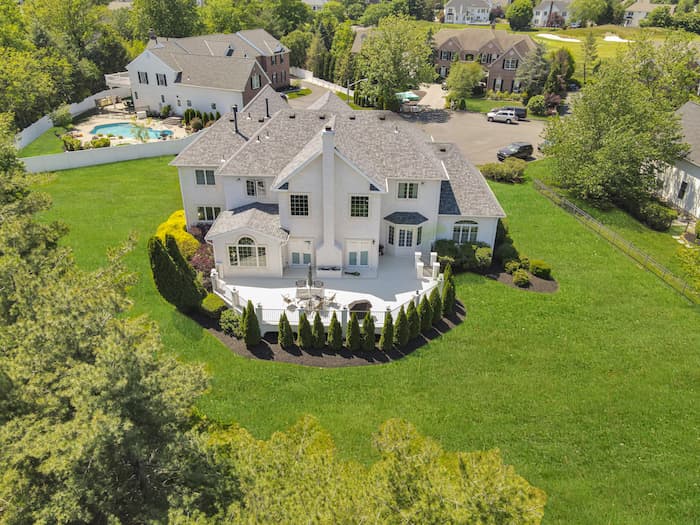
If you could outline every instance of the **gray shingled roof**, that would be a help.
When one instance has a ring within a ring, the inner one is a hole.
[[[244,206],[220,213],[216,220],[210,229],[206,236],[206,240],[210,240],[214,237],[221,234],[244,228],[267,235],[285,242],[289,236],[288,232],[280,227],[279,214],[279,210],[278,205],[273,204],[252,203]]]
[[[383,219],[394,224],[401,225],[418,225],[429,220],[424,216],[417,212],[394,212],[387,216]]]
[[[156,41],[150,40],[147,46],[149,50],[158,49],[166,50],[172,53],[205,56],[225,56],[229,49],[233,51],[232,57],[247,58],[254,58],[261,55],[270,56],[277,49],[287,53],[287,48],[271,35],[263,29],[252,29],[238,32],[234,34],[214,34],[181,38],[160,37]]]
[[[511,48],[515,48],[521,55],[531,49],[535,47],[534,41],[528,36],[520,34],[512,34],[502,30],[494,30],[483,28],[475,28],[470,27],[461,29],[441,29],[434,36],[435,47],[438,49],[444,46],[448,41],[452,40],[460,50],[466,51],[477,52],[486,46],[490,43],[494,46],[494,50],[502,54]]]
[[[451,7],[458,11],[458,8],[460,5],[465,7],[490,8],[489,3],[484,0],[450,0],[444,5],[445,9]]]
[[[270,56],[277,52],[288,52],[289,50],[276,39],[266,31],[263,29],[252,29],[250,30],[243,30],[236,33],[236,35],[251,45],[263,55]]]
[[[474,217],[505,217],[505,214],[494,194],[477,168],[470,162],[465,159],[454,144],[432,143],[431,145],[436,156],[440,158],[444,164],[449,176],[449,181],[442,181],[439,210],[439,215],[454,215]]]
[[[688,101],[675,112],[679,115],[682,129],[685,136],[685,141],[690,145],[690,151],[686,156],[686,160],[700,167],[700,105],[692,101]]]
[[[221,159],[227,159],[245,144],[247,139],[253,137],[262,126],[267,122],[265,100],[267,98],[270,116],[288,107],[287,103],[270,85],[266,85],[260,91],[238,114],[238,120],[239,134],[234,133],[233,113],[229,112],[225,113],[215,124],[199,132],[199,136],[180,153],[170,164],[176,166],[213,166],[218,167],[222,165]]]
[[[336,115],[333,127],[334,131],[335,148],[381,189],[386,187],[386,180],[390,178],[413,179],[445,179],[446,175],[438,159],[433,155],[424,135],[420,130],[392,116],[390,112],[380,111],[354,111],[347,115]],[[297,156],[304,149],[312,153],[307,147],[314,137],[328,125],[334,115],[323,110],[309,111],[283,110],[256,132],[256,137],[247,143],[220,168],[219,175],[278,177],[281,173],[290,171],[285,169],[290,163],[299,164],[304,161]],[[280,177],[274,184],[282,182]]]
[[[308,110],[324,110],[338,114],[349,114],[355,111],[350,106],[331,91],[328,91],[306,108]]]

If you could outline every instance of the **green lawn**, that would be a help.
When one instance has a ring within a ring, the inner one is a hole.
[[[58,153],[64,152],[62,139],[61,141],[60,136],[68,131],[62,127],[52,127],[41,135],[38,138],[18,152],[18,157],[30,157]]]
[[[308,95],[312,92],[312,90],[308,88],[302,88],[297,91],[291,92],[286,95],[288,99],[292,99],[302,97]]]
[[[685,278],[686,274],[681,265],[678,256],[678,251],[680,244],[672,237],[684,231],[674,226],[667,232],[658,232],[646,226],[624,211],[616,208],[604,210],[597,208],[586,202],[572,196],[563,190],[557,190],[579,207],[612,230],[631,242],[638,248],[645,252],[680,278]],[[546,160],[535,164],[531,164],[527,174],[532,178],[538,178],[550,185],[554,185],[549,176]]]
[[[145,242],[156,226],[181,204],[176,174],[164,157],[62,172],[44,188],[54,197],[54,208],[45,218],[62,218],[72,229],[65,242],[74,247],[76,260],[85,268],[95,268],[104,262],[106,248],[122,242],[130,230],[139,234],[139,244],[127,263],[142,277],[132,292],[135,314],[147,313],[159,324],[165,348],[187,361],[204,362],[212,375],[212,390],[198,404],[209,417],[222,421],[238,421],[260,438],[286,427],[304,413],[314,414],[333,433],[341,456],[366,461],[373,458],[369,436],[389,417],[404,417],[451,450],[498,448],[519,473],[548,493],[545,523],[572,524],[693,523],[700,514],[698,490],[699,427],[700,334],[696,328],[700,311],[539,194],[530,185],[492,185],[508,215],[512,233],[522,252],[550,261],[561,288],[555,295],[541,295],[514,289],[475,275],[458,276],[458,294],[470,313],[462,325],[402,361],[382,366],[325,370],[248,360],[231,353],[194,323],[180,315],[157,295],[149,273]]]

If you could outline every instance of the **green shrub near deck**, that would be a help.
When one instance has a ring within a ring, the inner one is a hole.
[[[204,314],[213,319],[219,319],[221,314],[227,307],[224,301],[217,295],[212,293],[208,293],[206,297],[202,300],[201,309]]]

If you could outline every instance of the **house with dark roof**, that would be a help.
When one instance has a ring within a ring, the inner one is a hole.
[[[285,277],[311,272],[328,286],[344,290],[353,285],[361,296],[381,295],[382,308],[393,305],[401,292],[409,298],[433,281],[423,281],[423,267],[440,269],[432,249],[437,239],[453,239],[459,243],[483,243],[493,247],[498,220],[505,214],[479,170],[459,153],[453,144],[434,143],[420,130],[387,111],[354,111],[329,91],[308,109],[291,109],[268,85],[244,109],[228,113],[204,131],[171,162],[178,170],[187,225],[209,230],[205,238],[213,247],[217,292],[236,307],[235,295],[248,285],[255,303],[272,293],[280,301],[278,290]],[[406,290],[378,293],[389,281]],[[409,278],[400,278],[402,269],[408,268]]]
[[[515,78],[518,69],[524,58],[535,46],[534,42],[529,36],[520,34],[512,34],[502,30],[471,28],[462,29],[442,29],[434,35],[434,62],[436,72],[443,77],[447,76],[452,65],[457,61],[476,61],[483,67],[488,89],[496,91],[519,91],[519,85]]]
[[[490,1],[484,0],[448,0],[444,7],[444,23],[465,24],[489,24],[489,13],[492,6]]]
[[[689,151],[684,158],[678,159],[674,165],[667,168],[660,176],[661,186],[660,193],[662,198],[671,204],[696,218],[700,218],[700,104],[689,100],[677,110],[684,136],[684,140],[690,147]]]
[[[181,115],[189,108],[205,112],[222,113],[230,110],[235,105],[241,108],[252,100],[262,87],[270,83],[277,90],[289,85],[289,50],[262,28],[229,34],[218,34],[184,38],[163,38],[152,34],[144,52],[127,65],[127,69],[134,105],[137,110],[144,110],[151,113],[159,113],[164,106],[170,106],[174,114]]]

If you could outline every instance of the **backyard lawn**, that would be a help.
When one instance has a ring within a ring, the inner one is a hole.
[[[523,253],[551,262],[561,289],[553,295],[540,295],[511,288],[476,275],[458,276],[458,294],[468,309],[468,318],[459,327],[401,361],[381,366],[320,369],[249,360],[234,354],[159,297],[152,282],[145,247],[148,236],[181,203],[176,172],[165,157],[61,172],[42,189],[52,194],[55,208],[44,217],[64,220],[72,229],[65,242],[74,248],[77,263],[92,270],[104,262],[106,249],[123,241],[131,230],[140,238],[127,263],[141,278],[132,291],[135,314],[147,313],[159,324],[165,348],[187,361],[204,363],[212,375],[212,389],[198,404],[211,419],[238,422],[261,438],[290,425],[303,414],[312,413],[333,433],[341,456],[367,462],[374,457],[369,441],[381,422],[391,417],[405,418],[452,450],[499,449],[517,472],[549,494],[544,523],[571,524],[693,523],[700,514],[700,422],[696,414],[700,398],[700,333],[697,329],[700,311],[536,192],[531,185],[492,185],[509,217],[512,234]]]
[[[18,152],[18,157],[30,157],[57,153],[61,153],[64,151],[62,139],[61,141],[60,136],[68,131],[62,127],[52,127],[41,135],[38,138]]]

